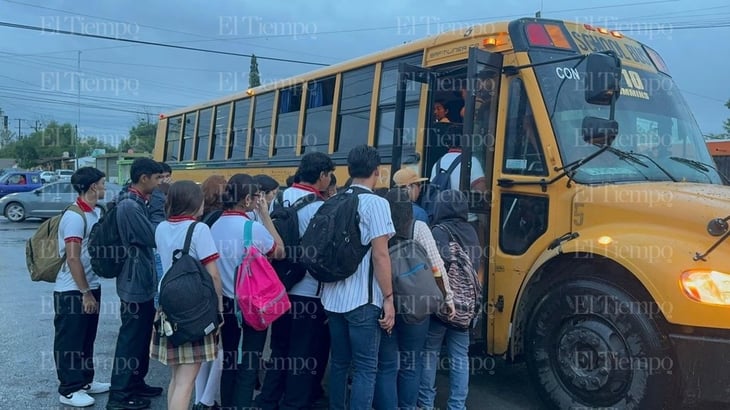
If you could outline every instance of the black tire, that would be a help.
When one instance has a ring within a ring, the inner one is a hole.
[[[24,207],[21,203],[17,202],[11,202],[5,207],[4,214],[6,218],[12,222],[23,222],[26,218],[26,213]]]
[[[561,409],[576,408],[667,409],[676,391],[672,374],[675,363],[668,340],[659,326],[660,314],[655,303],[640,301],[629,293],[611,284],[588,278],[576,278],[552,285],[535,305],[529,320],[526,335],[526,357],[530,378],[544,401],[553,407]]]

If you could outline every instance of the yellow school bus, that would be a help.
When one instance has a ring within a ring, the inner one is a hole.
[[[482,242],[483,309],[480,322],[472,331],[474,351],[511,362],[526,361],[531,380],[546,403],[555,408],[599,407],[657,409],[684,401],[730,402],[730,243],[723,243],[729,235],[730,191],[722,185],[697,124],[658,52],[613,30],[563,21],[526,18],[508,22],[490,23],[441,34],[330,67],[160,116],[155,158],[171,165],[175,178],[201,181],[211,174],[267,173],[282,182],[294,172],[303,153],[315,151],[328,152],[336,163],[338,181],[347,179],[346,156],[351,147],[365,143],[377,147],[383,160],[380,185],[389,186],[391,172],[406,166],[428,176],[440,157],[460,141],[460,189],[470,196],[470,211]],[[441,118],[433,108],[438,101]]]

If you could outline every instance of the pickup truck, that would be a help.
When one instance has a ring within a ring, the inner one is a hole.
[[[28,192],[34,190],[43,186],[40,173],[36,172],[16,171],[12,171],[4,174],[0,178],[0,197],[13,193],[22,192]]]

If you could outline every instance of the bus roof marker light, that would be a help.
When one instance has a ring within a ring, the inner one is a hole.
[[[559,25],[551,24],[546,24],[545,28],[554,46],[560,48],[568,49],[572,49],[571,45],[562,29]]]
[[[544,26],[540,24],[536,23],[531,23],[526,26],[526,30],[529,43],[534,46],[539,46],[550,47],[553,45],[551,40]]]
[[[614,37],[619,38],[623,38],[623,34],[621,32],[614,30],[609,33]]]
[[[254,94],[254,90],[252,89],[247,89],[246,94],[249,96],[253,96]]]
[[[592,26],[588,24],[584,24],[584,28],[587,30],[591,31],[595,31],[596,30]]]
[[[596,29],[598,30],[597,31],[602,34],[609,34],[609,30],[605,28],[600,27]]]
[[[483,38],[482,45],[483,47],[487,47],[496,46],[497,44],[497,38],[495,37],[488,37],[484,39]]]

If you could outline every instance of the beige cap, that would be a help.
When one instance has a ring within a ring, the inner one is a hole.
[[[398,186],[407,186],[411,184],[422,182],[428,180],[428,178],[420,177],[417,172],[410,168],[402,168],[394,174],[393,179],[394,183]]]

